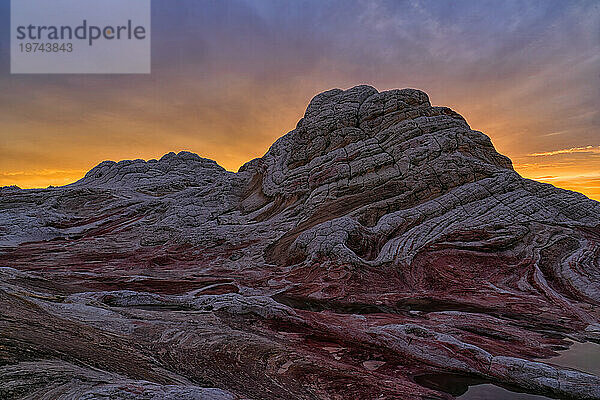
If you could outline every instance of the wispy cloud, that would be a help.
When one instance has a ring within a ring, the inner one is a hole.
[[[566,172],[562,175],[559,170],[559,175],[545,176],[532,176],[529,178],[554,185],[558,187],[583,193],[590,198],[600,201],[600,171],[591,171],[587,173],[575,174],[570,174]]]
[[[530,178],[532,179],[544,181],[557,180],[563,180],[582,181],[586,180],[595,181],[600,181],[600,171],[593,171],[593,172],[571,175],[562,175],[554,176],[556,175],[534,177]]]
[[[539,156],[551,156],[563,154],[580,153],[600,153],[600,146],[596,146],[588,145],[590,146],[577,147],[565,149],[556,150],[552,151],[535,153],[528,154],[528,156],[538,157]]]

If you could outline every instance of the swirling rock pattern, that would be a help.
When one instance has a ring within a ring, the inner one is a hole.
[[[600,340],[600,205],[580,194],[522,178],[513,169],[509,159],[497,153],[488,137],[472,129],[460,115],[445,107],[432,107],[426,94],[413,88],[380,92],[368,86],[331,90],[315,96],[295,129],[277,140],[263,157],[251,161],[234,174],[192,153],[169,153],[159,160],[102,162],[78,182],[64,187],[28,190],[8,186],[0,191],[0,399],[176,399],[451,399],[454,395],[426,382],[428,376],[445,373],[559,398],[600,399],[600,377],[543,362],[574,340]]]

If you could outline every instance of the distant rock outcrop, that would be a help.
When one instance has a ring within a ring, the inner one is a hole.
[[[193,398],[204,399],[343,399],[452,398],[467,385],[450,390],[436,384],[432,377],[450,373],[461,382],[489,382],[529,392],[564,398],[600,398],[600,377],[539,361],[568,346],[567,339],[600,341],[600,204],[580,194],[522,178],[483,133],[472,130],[462,116],[445,107],[432,107],[426,93],[412,89],[379,92],[369,86],[330,90],[314,97],[296,128],[276,141],[263,157],[246,163],[237,173],[228,172],[214,162],[188,152],[170,153],[158,160],[104,161],[74,184],[56,188],[28,190],[0,189],[0,372],[0,398],[62,398],[109,395],[117,399]]]

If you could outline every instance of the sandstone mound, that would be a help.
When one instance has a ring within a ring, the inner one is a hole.
[[[445,107],[432,107],[426,93],[412,89],[379,92],[368,85],[345,90],[333,89],[315,96],[295,129],[279,139],[262,158],[252,160],[234,174],[192,153],[169,153],[159,160],[103,162],[74,184],[58,188],[27,190],[12,188],[0,191],[0,268],[0,362],[0,398],[71,398],[75,395],[120,398],[295,399],[450,398],[466,389],[467,382],[488,382],[555,397],[600,398],[599,377],[541,362],[569,344],[565,339],[600,341],[600,204],[580,194],[519,177],[508,158],[497,153],[487,135],[473,130],[459,114]],[[450,374],[463,384],[451,390],[433,382],[440,373]]]

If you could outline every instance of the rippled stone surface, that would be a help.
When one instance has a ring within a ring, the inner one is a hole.
[[[0,189],[0,341],[0,398],[27,398],[204,399],[340,399],[453,398],[451,391],[425,384],[422,377],[451,373],[458,377],[512,387],[528,393],[555,397],[600,398],[600,379],[594,375],[545,362],[574,341],[600,340],[600,204],[580,194],[521,178],[483,133],[472,130],[462,117],[446,107],[432,107],[426,93],[412,89],[379,92],[367,85],[345,90],[332,90],[315,96],[295,129],[279,139],[262,158],[250,161],[235,174],[192,153],[167,154],[159,160],[102,162],[77,183],[65,187],[27,190],[10,187]]]

